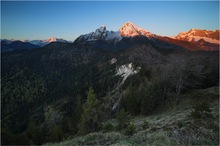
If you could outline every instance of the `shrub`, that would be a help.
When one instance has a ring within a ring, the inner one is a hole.
[[[61,141],[63,137],[63,135],[64,135],[62,130],[60,126],[57,125],[56,124],[52,130],[51,135],[51,140],[54,141]]]
[[[181,128],[184,126],[184,123],[180,121],[178,121],[177,124],[178,127]]]
[[[154,81],[151,83],[147,84],[147,86],[140,91],[142,95],[141,96],[141,106],[140,104],[141,112],[142,114],[147,115],[151,113],[152,113],[153,110],[159,105],[160,101],[160,92],[161,94],[160,90],[159,83],[156,82],[158,81]]]
[[[104,132],[109,132],[114,130],[114,126],[110,123],[103,125],[103,128],[102,128]]]
[[[213,118],[212,113],[211,115],[210,105],[208,103],[204,102],[197,104],[194,108],[193,106],[193,110],[190,114],[190,118],[191,117],[195,119],[202,119]]]
[[[148,120],[147,122],[146,119],[143,123],[142,127],[143,129],[147,129],[149,126]]]
[[[134,124],[130,123],[127,127],[125,131],[125,134],[129,135],[133,135],[135,132],[136,127],[135,126]]]

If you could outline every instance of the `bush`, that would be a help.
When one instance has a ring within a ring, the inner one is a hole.
[[[160,97],[160,92],[161,94],[159,83],[156,81],[153,82],[148,84],[147,85],[147,86],[140,91],[142,95],[141,96],[141,106],[140,104],[141,112],[142,114],[147,115],[151,113],[152,113],[152,112],[159,104],[161,100]]]
[[[109,124],[103,125],[103,128],[102,128],[104,132],[109,132],[114,130],[114,126],[112,124],[108,123]]]
[[[178,121],[177,124],[178,127],[181,128],[185,125],[184,124],[182,121]]]
[[[126,92],[125,96],[126,97],[122,99],[125,101],[122,101],[123,105],[122,103],[122,107],[125,107],[126,111],[127,111],[132,115],[136,115],[140,113],[141,109],[140,110],[141,102],[141,92],[139,91],[139,87],[137,86],[131,86],[131,88],[130,86]]]
[[[148,120],[147,122],[146,120],[144,121],[142,126],[143,130],[148,128],[149,126]]]
[[[51,141],[61,141],[64,135],[64,134],[60,126],[57,125],[56,124],[52,130],[51,135]]]
[[[135,132],[136,127],[135,126],[134,124],[130,123],[127,127],[125,131],[125,134],[129,135],[133,135]]]
[[[193,110],[190,114],[190,118],[191,117],[195,119],[202,119],[213,118],[213,115],[211,114],[210,105],[208,103],[204,102],[202,103],[197,104],[194,108],[193,106]]]

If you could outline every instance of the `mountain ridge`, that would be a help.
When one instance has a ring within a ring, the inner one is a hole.
[[[37,45],[41,47],[42,47],[52,42],[59,42],[68,43],[68,41],[61,38],[51,37],[53,38],[50,38],[42,40],[30,40],[32,41],[27,40],[24,42],[28,42],[32,44]]]
[[[112,31],[107,30],[105,25],[104,25],[99,28],[95,30],[95,32],[88,33],[83,35],[80,35],[74,42],[78,41],[85,42],[91,42],[99,40],[112,41],[115,43],[121,40],[125,37],[143,36],[144,36],[148,37],[152,35],[150,32],[145,30],[130,22],[125,22],[127,23],[123,24],[121,28],[120,27],[118,31]]]
[[[219,37],[219,35],[220,31],[218,30],[207,30],[197,29],[193,28],[186,32],[180,32],[177,36],[173,37],[173,38],[181,40],[184,40],[189,42],[193,41],[197,42],[202,39],[209,43],[220,44]]]
[[[117,31],[107,30],[105,24],[98,28],[93,32],[81,35],[74,40],[73,44],[82,46],[86,45],[95,48],[103,48],[113,50],[118,50],[126,48],[131,45],[140,44],[150,44],[157,47],[159,46],[160,48],[168,46],[172,48],[177,48],[181,47],[187,50],[194,51],[202,50],[207,51],[212,51],[219,50],[219,43],[220,45],[219,36],[219,30],[204,30],[193,28],[186,32],[181,32],[176,36],[170,37],[157,35],[139,27],[131,22],[128,21],[121,26]],[[47,39],[41,40],[27,40],[23,41],[37,46],[42,47],[52,42],[71,43],[63,39],[59,38],[52,37]],[[4,41],[5,48],[4,50],[8,51],[15,50],[7,46],[7,45],[16,40],[5,40],[0,41]]]
[[[144,44],[149,43],[158,46],[157,42],[164,44],[168,44],[182,47],[188,50],[194,51],[201,50],[208,51],[219,50],[219,30],[208,30],[192,29],[187,32],[180,32],[177,36],[171,37],[157,35],[139,27],[131,22],[127,21],[129,22],[124,23],[121,28],[120,27],[118,31],[107,31],[106,26],[102,26],[95,31],[87,34],[81,35],[77,38],[75,39],[74,44],[80,44],[82,45],[87,44],[92,45],[96,47],[98,46],[99,47],[102,43],[101,47],[106,48],[110,48],[108,47],[112,45],[114,47],[109,47],[111,48],[115,48],[114,46],[117,46],[117,44],[122,44],[131,43],[140,43]],[[107,44],[108,45],[103,45],[103,44]],[[122,42],[127,42],[125,43]]]
[[[43,47],[49,44],[50,43],[56,42],[65,43],[69,43],[69,42],[61,38],[51,37],[53,38],[50,38],[42,40],[21,40],[9,39],[11,40],[5,39],[1,39],[1,52],[8,52],[16,50],[20,50],[22,49],[29,50],[37,48]]]
[[[32,44],[28,42],[23,42],[18,40],[14,41],[3,40],[3,42],[1,39],[1,52],[8,52],[16,50],[22,50],[20,49],[29,50],[39,48],[39,46]]]

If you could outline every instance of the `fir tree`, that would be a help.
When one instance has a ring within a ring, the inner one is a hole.
[[[94,94],[94,90],[90,87],[87,96],[87,100],[85,104],[83,106],[83,112],[80,119],[79,128],[79,132],[80,134],[84,134],[92,132],[97,131],[100,125],[101,116],[99,108],[99,104],[95,92]]]

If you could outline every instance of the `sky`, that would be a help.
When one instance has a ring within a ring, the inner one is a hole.
[[[107,30],[111,30],[118,31],[119,29],[124,23],[129,21],[138,26],[155,34],[166,36],[174,36],[181,32],[187,31],[193,28],[212,30],[216,30],[219,29],[219,1],[149,1],[120,1],[122,2],[114,1],[64,1],[66,2],[60,1],[14,1],[16,2],[8,1],[1,1],[1,39],[13,39],[26,40],[45,39],[53,37],[62,38],[73,42],[78,36],[92,32],[103,25],[106,25]]]

